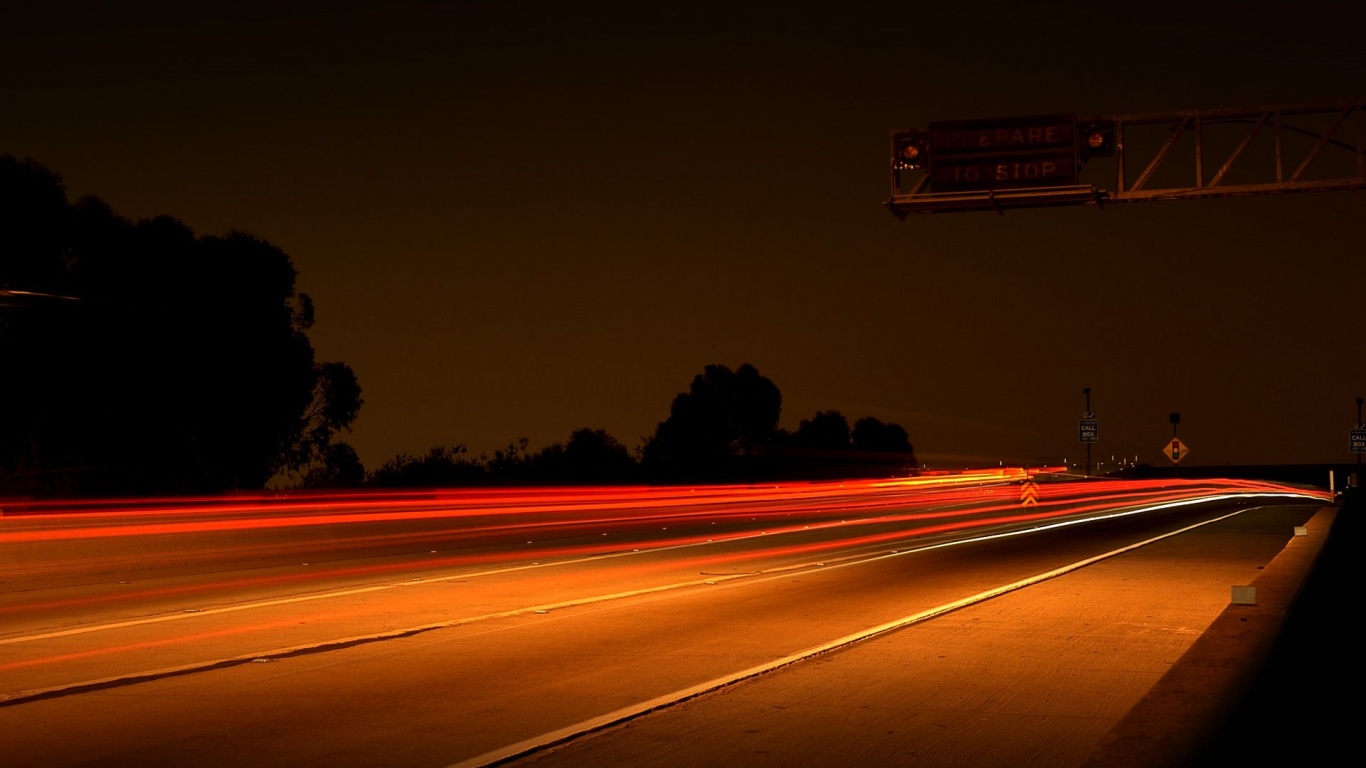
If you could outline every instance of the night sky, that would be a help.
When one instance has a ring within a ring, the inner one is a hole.
[[[1072,112],[1088,115],[1349,100],[1366,96],[1366,5],[1309,1],[1275,7],[1238,3],[867,3],[797,4],[534,2],[404,3],[44,3],[0,11],[0,152],[39,161],[64,177],[71,199],[93,193],[131,219],[169,213],[205,235],[241,228],[288,251],[319,318],[310,335],[321,359],[350,363],[367,401],[349,438],[368,467],[442,443],[488,453],[524,436],[535,451],[581,427],[603,428],[632,448],[667,416],[670,402],[706,364],[753,364],[783,391],[783,427],[826,409],[902,423],[922,460],[933,466],[1078,460],[1077,423],[1087,385],[1101,430],[1094,454],[1161,464],[1174,410],[1193,464],[1348,462],[1347,434],[1366,386],[1363,191],[893,218],[888,212],[888,131],[940,120]]]

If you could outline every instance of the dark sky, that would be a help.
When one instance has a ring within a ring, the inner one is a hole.
[[[904,424],[923,460],[939,465],[1078,459],[1077,420],[1089,385],[1102,436],[1094,453],[1162,464],[1170,411],[1180,411],[1191,464],[1347,461],[1347,433],[1366,388],[1362,237],[1365,191],[912,217],[902,223],[886,212],[888,131],[940,120],[1071,112],[1087,115],[1330,101],[1366,96],[1366,4],[1307,1],[1270,9],[1239,3],[740,3],[467,2],[463,3],[45,3],[0,11],[0,152],[36,159],[62,175],[72,198],[95,193],[129,218],[169,213],[206,235],[242,228],[285,248],[318,307],[312,338],[321,359],[344,360],[356,369],[367,402],[350,438],[371,469],[398,452],[464,442],[477,455],[525,435],[535,451],[581,427],[604,428],[632,447],[667,415],[670,401],[705,365],[753,363],[783,391],[785,427],[827,408]]]

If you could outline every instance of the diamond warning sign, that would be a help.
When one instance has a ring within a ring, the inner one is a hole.
[[[1176,437],[1172,437],[1170,441],[1163,447],[1163,453],[1174,463],[1178,463],[1189,453],[1189,448],[1181,441]]]

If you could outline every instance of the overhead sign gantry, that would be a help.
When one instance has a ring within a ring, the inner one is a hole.
[[[1068,114],[931,122],[925,130],[898,130],[891,133],[891,196],[885,205],[900,218],[914,214],[1093,204],[1366,188],[1366,100],[1309,105],[1112,115],[1089,118]]]

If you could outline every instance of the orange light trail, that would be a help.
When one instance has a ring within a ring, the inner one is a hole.
[[[149,558],[172,552],[179,562],[322,553],[331,561],[381,548],[443,555],[424,560],[421,567],[492,562],[517,556],[511,553],[479,553],[475,549],[527,542],[540,558],[571,557],[639,543],[654,548],[684,546],[751,535],[768,528],[772,534],[839,525],[848,526],[852,535],[837,546],[1091,512],[1123,498],[1127,504],[1153,503],[1221,494],[1271,493],[1329,500],[1327,493],[1259,481],[1223,480],[1053,480],[1037,483],[1037,504],[1021,512],[1018,483],[1039,473],[1014,467],[925,477],[751,486],[683,487],[618,487],[448,490],[399,493],[309,494],[176,499],[110,500],[9,504],[0,520],[0,550],[16,547],[41,561],[51,547],[62,542],[69,548],[53,550],[55,559],[97,558],[106,553],[101,540],[135,538]],[[387,564],[314,571],[336,575],[365,575],[400,570],[406,566]],[[860,526],[905,524],[906,528],[864,541],[853,535]],[[233,586],[276,583],[309,578],[301,573],[232,581]],[[110,560],[111,567],[137,563],[126,556]],[[591,535],[599,540],[573,542]]]
[[[116,655],[132,651],[141,651],[179,644],[199,642],[206,640],[272,630],[291,626],[298,623],[295,619],[279,621],[161,638],[154,640],[116,646],[99,647],[82,651],[26,659],[14,662],[0,663],[0,672],[5,672],[102,656]]]

